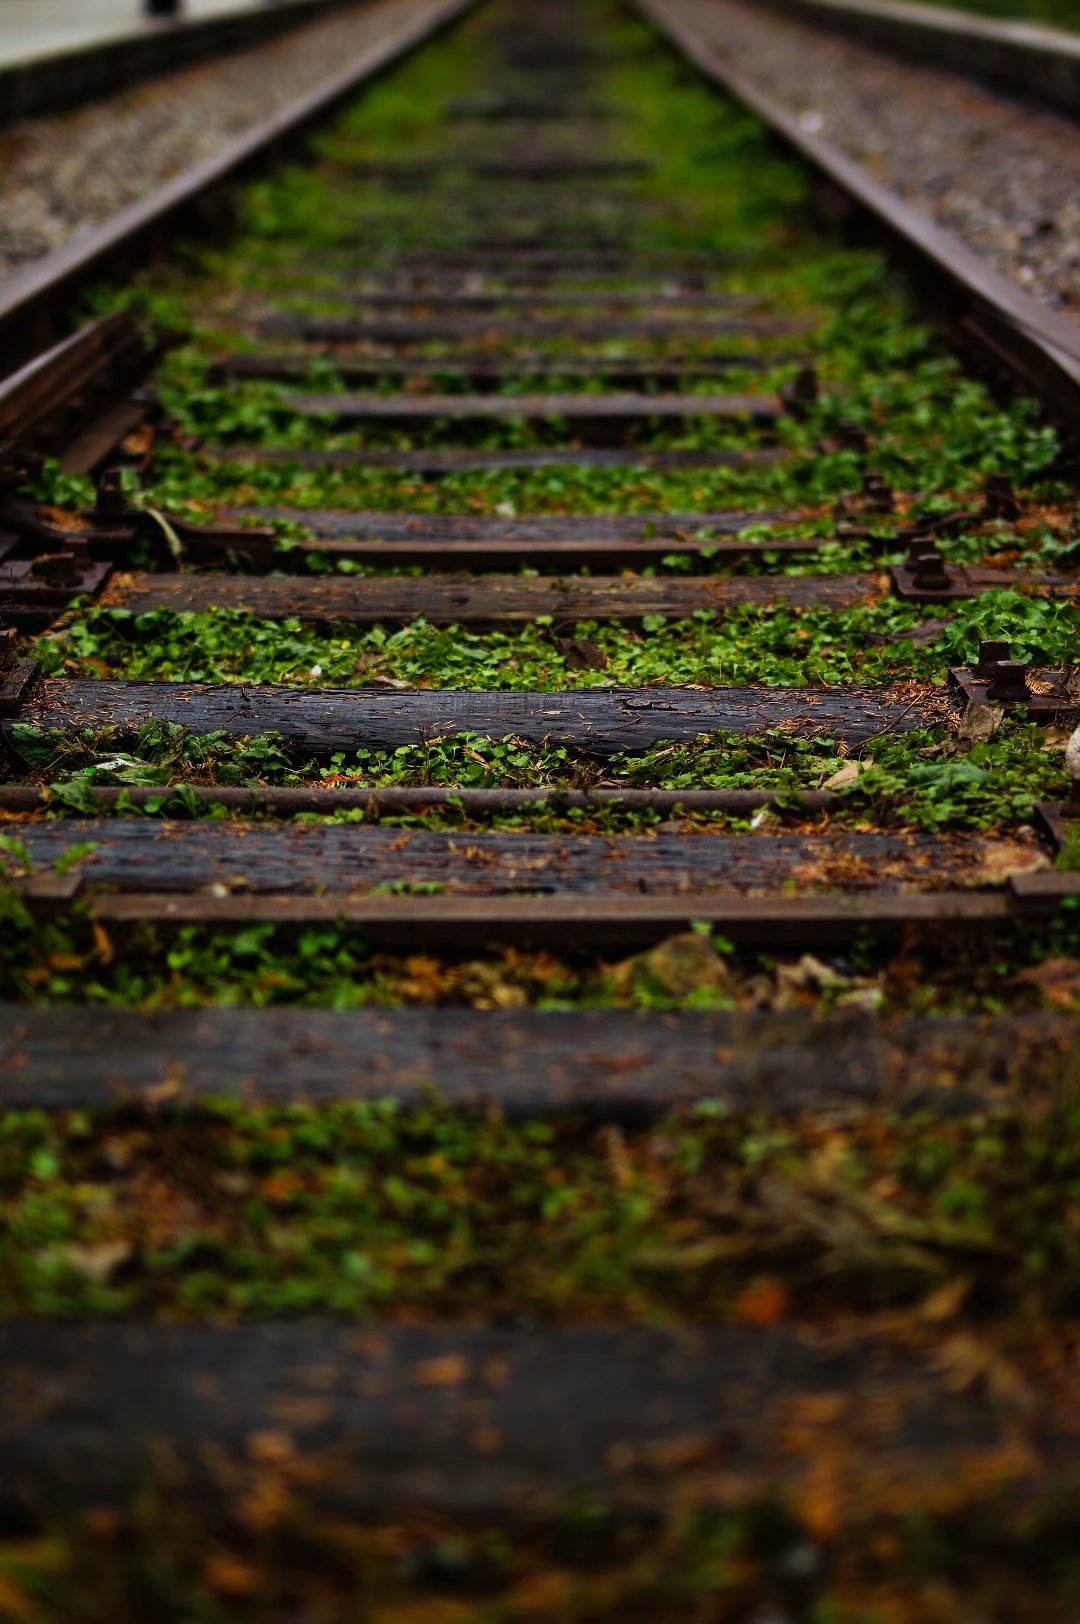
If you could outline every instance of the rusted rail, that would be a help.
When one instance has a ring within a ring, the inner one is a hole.
[[[710,81],[745,105],[788,145],[865,213],[865,217],[931,277],[936,291],[947,299],[956,336],[967,338],[969,350],[996,371],[1005,366],[1020,389],[1035,393],[1061,416],[1073,434],[1080,422],[1080,345],[1075,324],[1022,291],[1015,283],[991,269],[985,260],[871,177],[868,171],[829,143],[804,129],[799,121],[736,69],[728,58],[710,46],[663,0],[633,0],[634,7]]]
[[[275,157],[363,85],[473,6],[477,0],[432,0],[429,10],[394,28],[329,81],[197,165],[186,170],[145,199],[121,210],[104,224],[77,235],[70,242],[5,280],[0,289],[0,335],[8,365],[34,356],[66,332],[71,302],[93,277],[142,263],[163,232],[190,230],[211,197]]]

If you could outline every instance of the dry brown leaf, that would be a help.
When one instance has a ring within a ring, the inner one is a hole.
[[[116,1240],[88,1246],[73,1244],[62,1249],[61,1255],[65,1263],[95,1284],[106,1284],[115,1278],[134,1256],[134,1246],[127,1240]]]
[[[1046,855],[1034,848],[1015,842],[996,842],[985,847],[973,877],[975,883],[987,885],[1004,884],[1012,875],[1037,872],[1050,868],[1050,862]]]
[[[790,1305],[789,1293],[783,1282],[775,1276],[763,1276],[747,1285],[735,1300],[733,1306],[735,1314],[744,1322],[760,1326],[777,1325],[787,1316]]]
[[[1037,989],[1052,1007],[1071,1009],[1080,1001],[1080,960],[1067,957],[1057,957],[1045,960],[1040,964],[1018,973],[1012,979],[1014,983],[1031,986]]]
[[[845,788],[856,782],[864,768],[873,764],[869,761],[849,760],[837,771],[824,781],[821,787],[825,790],[830,791]]]
[[[430,1387],[448,1387],[461,1385],[467,1380],[470,1368],[466,1359],[457,1355],[446,1355],[423,1361],[414,1366],[413,1375],[418,1385]]]

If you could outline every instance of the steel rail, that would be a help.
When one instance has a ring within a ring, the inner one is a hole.
[[[1080,35],[1022,19],[981,16],[944,5],[919,3],[915,0],[762,0],[763,4],[801,23],[857,39],[924,65],[930,64],[959,72],[1031,101],[1049,105],[1075,119],[1080,113]]]
[[[1080,428],[1080,326],[1046,307],[989,266],[978,254],[874,179],[856,162],[830,143],[805,131],[794,116],[708,45],[678,15],[670,0],[628,0],[630,6],[712,83],[749,110],[870,218],[932,278],[945,297],[955,335],[967,340],[996,371],[1004,367],[1022,388],[1035,392],[1074,433]]]
[[[181,796],[201,814],[216,807],[244,817],[332,816],[357,811],[374,818],[444,809],[468,817],[497,816],[524,810],[554,812],[620,810],[670,815],[680,813],[716,813],[742,818],[766,809],[806,816],[827,813],[841,803],[830,791],[790,791],[780,788],[733,790],[670,790],[603,787],[580,789],[553,787],[521,788],[418,787],[378,786],[288,788],[252,788],[193,785],[168,787],[111,785],[91,786],[92,806],[75,810],[43,785],[0,786],[0,812],[22,815],[51,811],[85,816],[87,811],[168,806],[175,815]]]
[[[162,74],[182,70],[210,57],[260,44],[345,6],[350,0],[277,0],[273,3],[213,16],[148,20],[139,25],[133,3],[131,31],[85,44],[48,49],[0,66],[0,124],[72,107]]]
[[[98,227],[75,236],[60,247],[0,283],[0,341],[8,370],[13,370],[64,337],[69,306],[78,289],[119,262],[142,257],[183,221],[205,220],[216,193],[295,140],[349,96],[476,5],[479,0],[432,0],[422,13],[391,29],[339,72],[201,162],[186,169],[150,195],[118,211]]]

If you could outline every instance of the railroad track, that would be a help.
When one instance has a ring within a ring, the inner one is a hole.
[[[491,0],[323,135],[316,159],[249,196],[236,238],[188,270],[149,274],[154,322],[117,308],[46,351],[0,388],[4,910],[10,933],[0,1090],[11,1128],[10,1208],[0,1510],[39,1523],[89,1510],[90,1541],[123,1538],[113,1612],[137,1595],[147,1551],[220,1599],[294,1595],[304,1568],[333,1554],[321,1606],[345,1618],[361,1572],[387,1597],[418,1585],[498,1588],[528,1617],[523,1575],[544,1570],[564,1616],[606,1616],[659,1595],[657,1616],[685,1616],[686,1596],[734,1621],[754,1606],[865,1608],[897,1586],[908,1617],[931,1616],[919,1576],[878,1571],[920,1517],[949,1545],[927,1582],[1035,1618],[1075,1506],[1075,1193],[1080,802],[1063,751],[1079,716],[1072,448],[1027,408],[996,403],[913,319],[897,274],[813,221],[802,173],[617,8]],[[1073,387],[1068,354],[996,305],[989,370],[1046,379],[1044,408],[1060,425]],[[583,1502],[605,1508],[582,1572],[559,1552]],[[720,1520],[744,1577],[674,1578],[702,1561]],[[520,1541],[493,1576],[475,1530],[500,1526]],[[966,335],[986,333],[993,288],[980,281]],[[163,1493],[199,1512],[181,1531],[163,1515]],[[66,1580],[95,1586],[70,1540]]]

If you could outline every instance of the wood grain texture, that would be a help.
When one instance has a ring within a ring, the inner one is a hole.
[[[545,615],[559,625],[592,620],[638,621],[651,614],[682,619],[703,611],[719,615],[736,606],[764,607],[776,603],[837,610],[872,601],[879,594],[875,577],[867,575],[808,577],[577,578],[553,579],[490,575],[476,579],[466,575],[368,578],[341,576],[283,577],[140,573],[114,578],[105,601],[140,613],[157,607],[185,613],[221,607],[272,620],[295,618],[308,622],[368,625],[386,621],[406,623],[422,618],[437,625],[528,624]]]
[[[624,283],[606,287],[506,286],[503,277],[492,278],[482,291],[442,278],[438,284],[389,278],[375,285],[368,278],[351,281],[344,277],[321,282],[300,276],[294,282],[308,294],[316,291],[330,300],[345,299],[348,303],[382,311],[391,310],[412,314],[434,310],[452,313],[497,312],[510,322],[521,312],[553,310],[586,313],[680,314],[685,311],[718,316],[753,310],[760,302],[753,294],[700,291],[683,285]],[[278,290],[291,285],[288,278],[278,278],[274,284]]]
[[[508,518],[463,513],[355,512],[330,509],[303,509],[269,506],[240,506],[221,509],[223,517],[306,523],[322,537],[394,541],[398,540],[516,542],[615,542],[700,540],[702,546],[753,525],[792,522],[799,516],[791,511],[770,509],[660,514],[539,515]],[[808,547],[818,544],[811,538],[802,544]]]
[[[715,732],[760,733],[782,726],[796,736],[837,738],[854,744],[885,732],[907,732],[942,714],[945,701],[940,691],[929,687],[913,690],[797,688],[595,688],[547,693],[420,690],[315,689],[243,684],[156,683],[50,678],[35,686],[19,712],[19,720],[46,731],[115,730],[120,739],[132,740],[146,722],[172,722],[199,734],[222,731],[236,738],[277,732],[300,752],[320,754],[361,748],[382,749],[470,731],[492,739],[514,736],[536,743],[565,745],[597,757],[640,752],[659,743],[694,740]]]
[[[277,1482],[292,1503],[334,1512],[384,1516],[419,1508],[513,1519],[564,1510],[594,1496],[626,1509],[682,1505],[775,1501],[777,1482],[796,1512],[830,1460],[830,1513],[857,1521],[898,1502],[913,1517],[943,1479],[966,1485],[965,1503],[1023,1501],[1077,1486],[1076,1418],[1001,1385],[947,1385],[926,1356],[863,1337],[805,1338],[786,1330],[739,1326],[670,1332],[632,1326],[575,1328],[354,1328],[326,1322],[243,1326],[23,1323],[0,1326],[1,1512],[19,1515],[45,1502],[114,1507],[159,1482],[173,1507],[196,1498],[201,1522],[225,1517]]]
[[[797,555],[813,553],[825,545],[827,538],[792,535],[762,541],[741,537],[741,532],[752,525],[790,523],[797,515],[780,510],[688,515],[601,515],[594,518],[544,516],[528,519],[493,519],[462,514],[348,513],[343,511],[247,507],[221,509],[222,517],[304,524],[318,533],[315,539],[282,553],[253,534],[251,543],[228,549],[242,554],[248,568],[302,569],[310,552],[374,564],[403,563],[472,570],[535,567],[550,575],[561,567],[609,570],[616,566],[653,567],[675,552],[692,565],[764,554]],[[227,549],[188,538],[187,555],[193,561],[221,557]]]
[[[18,835],[36,868],[49,869],[80,847],[93,845],[74,870],[88,883],[126,892],[200,892],[212,887],[274,894],[342,892],[357,896],[388,888],[437,886],[448,895],[696,895],[716,890],[746,894],[796,885],[800,894],[916,891],[933,892],[979,883],[991,854],[1003,845],[981,836],[876,833],[798,834],[772,831],[748,834],[664,830],[614,835],[439,831],[366,824],[169,821],[152,818],[72,818],[22,823]],[[22,860],[0,851],[0,872],[17,873]]]
[[[444,895],[227,892],[91,893],[88,904],[98,922],[117,934],[148,928],[162,940],[187,927],[230,930],[264,922],[285,936],[321,926],[350,926],[369,949],[411,954],[419,949],[451,958],[478,956],[502,946],[549,951],[564,958],[585,954],[621,955],[707,924],[742,949],[798,953],[844,947],[869,938],[940,943],[944,935],[994,932],[1051,918],[1062,903],[1058,892],[1017,905],[1016,898],[1003,891],[855,892],[794,896],[788,890],[750,896],[725,889],[653,895]],[[77,873],[56,880],[49,874],[22,887],[27,903],[40,912],[70,905],[81,885]]]
[[[0,1104],[7,1109],[63,1110],[146,1100],[156,1112],[176,1110],[205,1098],[233,1097],[271,1103],[381,1100],[423,1105],[435,1096],[452,1107],[498,1110],[512,1120],[570,1112],[626,1123],[652,1120],[673,1108],[713,1099],[727,1111],[792,1116],[806,1111],[875,1108],[962,1113],[1023,1093],[1031,1101],[1080,1084],[1074,1019],[1064,1014],[908,1021],[692,1011],[664,1015],[611,1009],[565,1012],[432,1009],[338,1011],[289,1008],[170,1010],[35,1008],[0,1005]]]
[[[411,394],[306,393],[286,396],[284,404],[299,415],[334,419],[341,422],[399,422],[423,425],[441,421],[464,422],[561,419],[572,429],[607,423],[637,426],[655,421],[685,422],[690,419],[751,419],[757,422],[772,422],[781,411],[776,396],[741,394],[682,394],[678,393],[560,394],[552,393],[477,395],[445,393]]]
[[[295,350],[268,354],[236,354],[217,364],[216,375],[223,378],[262,378],[306,380],[316,360],[329,361],[344,383],[368,383],[391,378],[422,386],[432,379],[460,379],[476,390],[493,389],[524,379],[602,379],[610,388],[678,388],[692,382],[712,381],[732,366],[747,371],[766,371],[792,361],[791,357],[770,357],[712,352],[709,358],[669,355],[656,357],[570,355],[554,360],[548,355],[517,352],[510,358],[460,353],[441,358],[410,355],[375,356]]]
[[[805,335],[813,325],[804,320],[757,316],[684,317],[675,312],[641,317],[515,317],[510,328],[496,316],[473,314],[424,317],[393,316],[345,317],[280,313],[251,318],[246,327],[256,336],[297,339],[305,342],[356,343],[421,343],[493,338],[512,344],[522,339],[555,338],[605,343],[612,340],[696,341],[735,336],[778,336]]]
[[[545,449],[485,451],[469,447],[417,448],[407,451],[386,451],[355,449],[312,449],[234,445],[201,448],[201,455],[216,463],[292,464],[300,467],[379,468],[434,477],[459,472],[558,467],[605,468],[633,467],[656,471],[674,471],[703,468],[768,466],[789,459],[790,454],[777,448],[723,451],[646,451],[628,445],[617,449]]]

